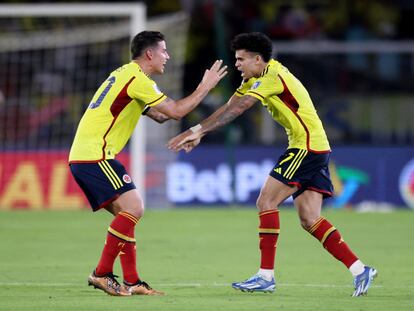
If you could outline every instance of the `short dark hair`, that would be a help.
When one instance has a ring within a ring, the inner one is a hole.
[[[264,61],[268,62],[272,56],[273,49],[272,42],[269,37],[262,33],[258,32],[251,32],[249,33],[242,33],[238,35],[232,40],[231,44],[231,48],[234,53],[237,50],[241,50],[243,49],[250,52],[255,52],[261,55]]]
[[[161,41],[165,41],[164,36],[163,34],[157,31],[143,31],[134,36],[133,40],[132,38],[131,47],[131,58],[134,59],[142,55],[143,52],[149,47],[151,47],[157,45],[157,43]]]

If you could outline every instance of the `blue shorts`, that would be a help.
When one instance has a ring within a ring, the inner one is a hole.
[[[287,185],[296,186],[300,188],[291,196],[295,199],[306,190],[310,190],[318,192],[322,194],[324,198],[332,197],[333,191],[333,186],[330,178],[329,167],[328,168],[329,163],[330,153],[313,153],[302,149],[292,148],[286,150],[284,154],[280,156],[278,162],[269,174],[271,176]]]
[[[104,160],[94,163],[74,163],[70,164],[70,170],[76,181],[86,196],[93,210],[96,211],[107,206],[119,197],[123,193],[136,188],[135,186],[123,165],[118,160]]]

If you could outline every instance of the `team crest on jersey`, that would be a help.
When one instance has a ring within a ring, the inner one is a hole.
[[[154,84],[153,87],[157,94],[160,94],[161,92],[156,84]]]
[[[129,184],[129,182],[130,184],[132,180],[131,179],[129,175],[125,174],[124,174],[122,178],[124,182]]]
[[[261,81],[257,81],[252,85],[251,89],[255,89],[259,87],[261,83]]]

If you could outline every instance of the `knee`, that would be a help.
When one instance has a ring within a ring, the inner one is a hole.
[[[303,229],[307,231],[309,231],[309,230],[312,226],[317,220],[318,218],[315,219],[314,217],[304,216],[300,216],[300,223]]]
[[[137,218],[142,218],[145,210],[142,201],[136,201],[138,202],[134,202],[134,204],[131,204],[125,208],[125,212],[127,212]]]
[[[301,226],[305,231],[309,231],[310,227],[311,229],[311,224],[305,220],[302,220],[301,218],[300,222]]]
[[[144,214],[144,205],[142,200],[140,196],[138,195],[134,195],[136,194],[132,192],[125,195],[124,195],[114,202],[113,204],[118,212],[122,211],[132,215],[133,216],[137,218],[141,218]]]
[[[256,202],[256,206],[259,211],[264,211],[274,209],[275,209],[279,206],[272,204],[272,202],[271,201],[266,199],[265,197],[261,196],[260,195]]]
[[[129,213],[135,217],[138,218],[142,218],[144,214],[144,209],[142,208],[138,209],[135,209],[127,212]]]

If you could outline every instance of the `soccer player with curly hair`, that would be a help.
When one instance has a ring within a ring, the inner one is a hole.
[[[169,142],[169,148],[176,151],[183,150],[189,152],[200,143],[203,136],[212,131],[227,124],[260,101],[268,111],[274,120],[285,128],[288,137],[289,145],[285,152],[280,156],[261,189],[257,202],[259,214],[259,246],[261,254],[260,269],[255,275],[244,281],[231,284],[235,289],[250,292],[273,292],[275,288],[274,267],[276,248],[280,228],[278,207],[289,195],[293,197],[302,227],[319,241],[328,252],[347,267],[354,277],[354,297],[366,294],[377,272],[374,268],[365,265],[354,253],[343,239],[340,233],[328,220],[321,216],[322,199],[332,196],[333,188],[328,167],[331,149],[322,124],[308,92],[301,82],[284,66],[278,61],[272,58],[272,42],[265,34],[255,32],[239,34],[233,39],[231,46],[236,58],[235,66],[241,73],[243,82],[226,104],[221,107],[205,120],[173,138]]]

